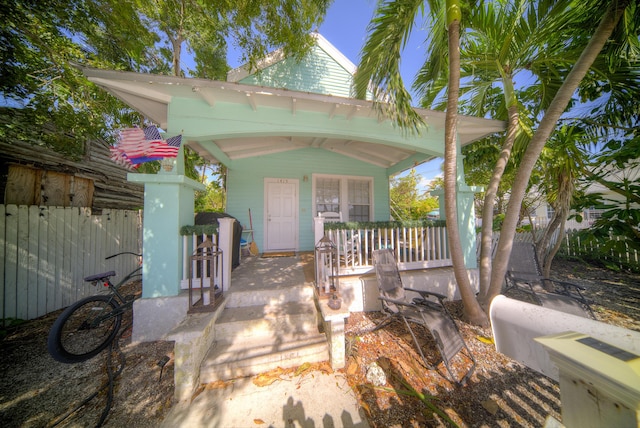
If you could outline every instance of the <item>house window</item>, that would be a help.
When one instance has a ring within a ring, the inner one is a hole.
[[[336,178],[320,178],[316,180],[316,209],[317,213],[324,212],[340,212],[340,180]]]
[[[361,180],[347,179],[348,197],[348,203],[349,221],[364,222],[369,221],[370,217],[371,198],[370,193],[370,182],[367,180]]]
[[[553,207],[551,205],[547,205],[547,219],[552,219],[554,215],[555,211]]]
[[[373,179],[368,177],[326,176],[319,176],[314,176],[315,199],[314,197],[316,215],[322,212],[335,212],[342,213],[343,221],[355,221],[364,222],[368,221],[372,218],[373,198],[372,187],[373,189]]]
[[[592,206],[584,212],[585,216],[585,219],[591,223],[592,223],[601,218],[603,210],[601,209],[596,209],[596,208]]]

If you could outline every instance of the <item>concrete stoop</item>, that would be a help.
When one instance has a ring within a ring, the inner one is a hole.
[[[314,298],[314,291],[312,286],[308,285],[300,285],[296,286],[292,286],[272,288],[261,288],[254,291],[232,291],[228,297],[226,308],[234,308],[252,306],[260,306],[290,302],[311,302]]]
[[[254,375],[279,367],[284,368],[293,367],[303,364],[330,360],[326,336],[319,332],[317,314],[313,297],[313,289],[308,286],[294,286],[286,293],[259,293],[244,291],[232,293],[225,309],[215,323],[215,342],[203,360],[200,370],[200,382],[205,383]]]
[[[284,368],[295,367],[303,364],[329,360],[328,346],[325,336],[319,332],[305,337],[298,337],[287,334],[280,334],[277,338],[271,337],[265,337],[239,338],[232,342],[224,340],[217,341],[205,358],[202,364],[200,374],[200,382],[205,383],[256,375],[279,367]]]

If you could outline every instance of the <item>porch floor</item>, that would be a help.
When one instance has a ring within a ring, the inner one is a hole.
[[[239,266],[232,272],[231,281],[231,292],[246,291],[277,290],[286,290],[292,286],[308,284],[313,284],[314,280],[313,270],[314,266],[314,257],[312,252],[301,252],[292,257],[269,257],[255,256],[243,257]]]

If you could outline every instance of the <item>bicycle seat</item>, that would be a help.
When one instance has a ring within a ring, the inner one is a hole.
[[[102,280],[106,280],[117,273],[114,271],[109,271],[103,273],[91,275],[84,278],[85,282],[93,282]]]

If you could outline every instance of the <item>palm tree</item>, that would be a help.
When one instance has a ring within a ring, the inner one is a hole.
[[[570,69],[570,58],[548,58],[545,49],[561,47],[565,49],[573,42],[579,46],[584,37],[572,37],[571,30],[585,37],[583,28],[568,28],[568,23],[578,22],[584,15],[595,16],[597,9],[592,3],[582,7],[579,2],[546,0],[538,2],[516,2],[519,7],[511,9],[507,1],[487,2],[486,19],[495,18],[478,30],[494,31],[493,39],[502,41],[493,60],[505,92],[505,104],[509,113],[510,130],[508,144],[516,135],[518,105],[512,91],[514,65],[510,58],[525,47],[530,55],[539,54],[546,61],[540,63],[540,71],[546,71],[548,76],[559,71],[548,66],[556,60]],[[421,128],[421,122],[410,106],[411,98],[400,76],[399,63],[402,49],[411,32],[418,13],[424,14],[424,2],[416,0],[390,0],[380,5],[369,27],[369,36],[363,48],[361,61],[355,81],[355,94],[362,97],[371,89],[377,98],[391,103],[378,105],[400,125],[415,132]],[[491,242],[483,238],[483,260],[490,262],[481,266],[484,276],[484,304],[488,303],[501,289],[523,198],[530,174],[544,144],[581,80],[613,30],[630,0],[620,0],[611,5],[585,50],[564,83],[540,94],[543,105],[550,101],[544,118],[523,158],[524,166],[516,176],[518,186],[512,194],[495,261],[492,267],[485,247]],[[430,52],[427,62],[416,81],[416,89],[427,95],[450,84],[450,75],[445,75],[447,60],[452,61],[443,47],[449,46],[448,22],[443,25],[447,16],[443,2],[429,1],[431,17]],[[507,145],[495,170],[489,191],[496,189],[511,151],[511,146]],[[477,7],[464,16],[470,20],[463,23],[465,37],[477,34],[466,27],[483,7]],[[474,39],[470,37],[469,52],[474,46],[488,49],[481,53],[487,58],[489,45],[481,43],[474,44]],[[531,38],[531,29],[539,27],[539,38]],[[492,214],[493,199],[483,213]],[[465,300],[463,290],[466,286],[464,279],[458,284]],[[488,61],[483,66],[473,71],[479,73],[487,69]],[[520,17],[526,3],[527,18],[515,19]],[[523,63],[522,67],[531,69],[531,63]],[[483,99],[481,90],[474,98]],[[483,230],[483,235],[491,236],[489,230]],[[439,72],[429,74],[428,67]],[[494,60],[499,57],[503,59],[502,64]],[[550,11],[547,18],[544,11]],[[491,225],[491,220],[483,224]],[[449,87],[449,96],[453,88]],[[452,113],[448,106],[447,113]]]
[[[488,300],[500,293],[506,272],[518,220],[518,215],[532,171],[547,141],[551,135],[560,117],[569,104],[575,91],[602,50],[605,44],[614,31],[631,0],[618,0],[611,3],[597,28],[556,94],[546,111],[523,156],[516,175],[497,248],[497,253],[491,273],[491,281],[487,296]]]
[[[467,111],[483,117],[491,104],[491,95],[495,87],[502,88],[503,100],[499,110],[507,114],[498,118],[507,120],[507,130],[500,153],[485,191],[484,203],[482,209],[482,224],[480,262],[480,297],[484,306],[488,305],[487,293],[490,283],[493,214],[500,184],[515,145],[525,147],[532,134],[531,121],[526,113],[529,113],[518,98],[514,85],[515,77],[525,71],[534,75],[544,73],[549,74],[550,68],[567,64],[564,41],[555,36],[574,23],[577,13],[569,13],[570,1],[545,1],[533,3],[527,0],[517,0],[513,2],[487,2],[475,8],[466,19],[467,30],[462,46],[461,76],[468,80],[462,90],[466,99]],[[415,85],[421,92],[423,105],[438,108],[438,95],[449,88],[444,83],[447,70],[441,62],[432,60],[440,57],[443,41],[432,35],[428,56],[417,77]],[[544,110],[559,83],[539,78],[538,93],[545,94],[537,106]]]
[[[376,104],[383,114],[389,115],[401,126],[419,132],[423,122],[411,107],[411,97],[405,87],[399,72],[399,62],[401,51],[409,36],[418,12],[424,13],[424,2],[420,0],[391,1],[381,4],[369,27],[370,36],[363,49],[362,60],[354,80],[354,90],[357,97],[364,98],[368,90],[373,90],[374,100],[384,100],[385,102]],[[471,323],[485,325],[489,322],[487,317],[475,298],[465,266],[457,220],[457,203],[456,199],[457,181],[457,129],[458,91],[460,78],[459,49],[461,10],[459,0],[446,0],[446,11],[439,8],[437,2],[429,2],[431,9],[441,11],[439,19],[446,21],[445,32],[448,38],[448,54],[451,71],[449,75],[449,94],[445,124],[445,150],[444,173],[445,207],[449,243],[455,276],[464,306],[465,316]]]
[[[458,225],[457,202],[457,165],[457,116],[460,80],[460,23],[461,19],[460,0],[446,0],[446,19],[448,38],[449,78],[447,104],[445,123],[444,189],[445,199],[445,216],[447,224],[449,246],[451,251],[454,273],[463,304],[465,317],[473,324],[488,325],[488,320],[486,314],[480,306],[476,298],[466,270]]]
[[[542,266],[544,276],[549,277],[553,259],[560,247],[565,231],[565,225],[568,218],[576,189],[576,184],[587,161],[588,155],[583,148],[588,146],[591,140],[584,130],[576,126],[563,126],[555,132],[541,154],[539,163],[543,180],[539,188],[546,196],[546,200],[554,210],[552,218],[540,239],[536,244],[537,256]]]

